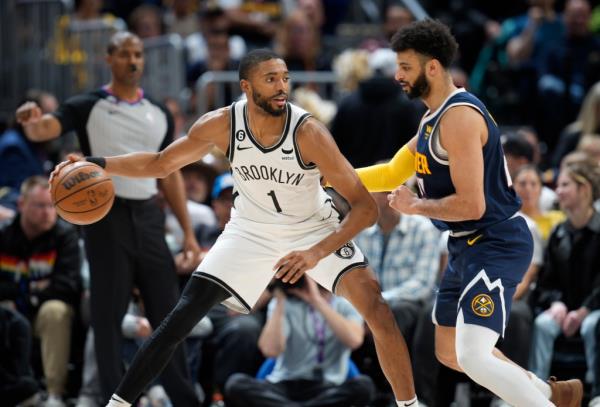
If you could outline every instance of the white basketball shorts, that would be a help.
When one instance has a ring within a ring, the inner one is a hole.
[[[294,250],[306,250],[333,232],[340,222],[334,217],[324,220],[311,219],[301,223],[289,225],[259,223],[233,216],[223,232],[209,251],[192,276],[205,278],[221,286],[230,293],[231,297],[224,301],[224,305],[238,312],[248,313],[254,305],[274,276],[275,272],[273,268],[279,259]],[[334,293],[341,277],[351,269],[367,266],[367,261],[358,247],[351,241],[323,259],[313,268],[306,273],[323,287]]]

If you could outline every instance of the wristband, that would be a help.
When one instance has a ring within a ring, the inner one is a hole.
[[[95,164],[99,166],[104,169],[105,167],[106,169],[106,159],[103,157],[86,156],[85,159],[87,161]]]

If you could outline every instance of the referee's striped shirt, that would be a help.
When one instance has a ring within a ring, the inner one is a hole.
[[[173,139],[173,118],[165,107],[144,96],[142,90],[137,100],[130,102],[121,101],[105,88],[72,97],[62,104],[54,114],[61,124],[63,134],[72,131],[76,131],[83,154],[94,156],[112,156],[141,151],[148,152],[157,152],[166,147]],[[148,199],[157,193],[157,179],[113,176],[116,196],[128,199]]]

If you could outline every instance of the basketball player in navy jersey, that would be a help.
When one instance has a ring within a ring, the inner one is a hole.
[[[247,99],[204,115],[193,125],[187,136],[177,140],[159,153],[143,152],[111,157],[86,157],[106,168],[108,174],[132,177],[163,177],[180,168],[199,159],[216,147],[228,154],[234,179],[233,208],[230,222],[190,279],[177,305],[141,349],[109,402],[109,406],[129,406],[167,363],[177,345],[214,304],[221,303],[242,312],[248,313],[273,276],[294,284],[305,272],[324,287],[347,298],[363,316],[373,334],[381,365],[392,387],[399,406],[417,406],[408,351],[390,310],[381,295],[379,286],[362,253],[351,240],[359,231],[375,222],[377,215],[376,205],[351,166],[339,151],[327,129],[303,110],[287,101],[289,77],[285,61],[267,49],[249,52],[242,60],[239,67],[240,85]],[[331,199],[319,185],[322,174],[352,206],[342,222]],[[66,162],[58,165],[54,175],[59,172]],[[71,155],[71,162],[82,159]]]
[[[578,379],[558,383],[555,379],[545,382],[508,360],[495,346],[500,336],[504,334],[513,294],[529,265],[532,255],[532,239],[524,219],[516,214],[520,206],[507,171],[497,125],[481,101],[463,89],[454,86],[448,69],[455,56],[457,44],[447,27],[437,21],[427,20],[411,24],[400,31],[393,37],[391,45],[397,55],[398,68],[396,78],[410,97],[420,97],[428,108],[421,121],[418,133],[387,163],[357,170],[361,179],[370,191],[393,191],[388,197],[390,206],[403,213],[428,216],[440,230],[449,230],[449,263],[441,282],[432,317],[436,326],[436,354],[440,362],[453,369],[463,372],[511,405],[519,407],[545,406],[573,407],[581,405],[582,383]],[[416,172],[418,195],[401,185]]]

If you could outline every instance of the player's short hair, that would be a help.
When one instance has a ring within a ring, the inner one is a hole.
[[[391,48],[396,52],[401,52],[409,50],[413,50],[419,54],[427,56],[438,60],[444,68],[449,68],[455,58],[458,48],[458,44],[447,26],[437,20],[427,19],[418,22],[414,22],[400,29],[391,39]]]
[[[249,77],[250,73],[259,63],[273,59],[283,59],[278,54],[271,50],[267,49],[257,49],[249,52],[242,58],[239,64],[238,75],[239,73],[239,80],[245,79],[246,81]]]
[[[136,39],[141,43],[140,38],[136,34],[126,31],[119,31],[112,35],[107,45],[107,55],[111,55],[126,41],[130,39]]]
[[[20,190],[20,195],[25,198],[34,188],[39,186],[46,189],[50,187],[49,182],[47,177],[39,175],[35,175],[27,178],[21,183]]]

